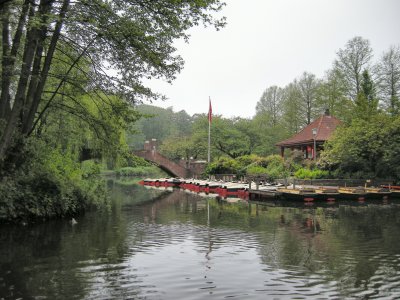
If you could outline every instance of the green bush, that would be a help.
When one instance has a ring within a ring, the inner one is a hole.
[[[316,169],[313,170],[305,168],[301,168],[296,171],[294,175],[295,175],[296,178],[301,179],[317,179],[326,178],[329,176],[329,172],[327,171]]]
[[[264,158],[261,157],[254,154],[250,154],[252,155],[246,155],[236,158],[237,163],[238,163],[240,168],[244,168],[254,163],[259,164]]]
[[[142,158],[137,156],[130,153],[127,153],[125,159],[126,163],[125,167],[148,167],[152,166],[151,163],[147,162],[146,160]]]
[[[44,142],[32,139],[21,151],[24,162],[20,166],[9,170],[3,176],[0,186],[0,221],[16,221],[21,220],[28,221],[73,216],[93,207],[103,207],[108,205],[108,200],[105,191],[104,183],[95,178],[85,179],[85,174],[93,173],[96,168],[94,164],[87,164],[87,168],[91,170],[86,173],[80,168],[80,164],[76,162],[71,154],[60,149],[47,146]]]
[[[210,164],[206,167],[206,174],[237,174],[240,168],[240,167],[239,163],[235,160],[231,158],[225,157],[221,157],[216,161]]]
[[[119,176],[146,176],[151,177],[160,174],[160,170],[156,167],[154,166],[143,166],[139,167],[124,167],[117,170],[116,171],[116,175]]]
[[[85,179],[86,178],[100,174],[101,169],[101,165],[95,161],[93,160],[86,160],[81,163],[81,167],[82,175]]]
[[[289,172],[288,168],[285,166],[285,162],[283,158],[279,155],[271,155],[266,158],[267,166],[267,173],[272,180],[274,180],[280,178],[285,178],[288,176]]]
[[[267,169],[263,167],[255,165],[251,165],[253,166],[249,166],[246,170],[247,175],[260,175],[265,174],[267,173]]]
[[[235,174],[239,176],[248,175],[266,175],[272,179],[283,178],[288,176],[289,171],[285,164],[284,160],[281,156],[277,155],[271,155],[266,157],[262,157],[255,155],[245,155],[235,159],[224,157],[220,158],[216,161],[208,165],[206,172],[208,174],[229,174],[227,173]]]
[[[67,217],[76,215],[84,211],[89,208],[98,207],[107,202],[106,194],[103,185],[98,181],[86,181],[84,184],[78,185],[74,182],[69,180],[61,180],[52,173],[41,170],[36,170],[28,174],[24,174],[20,173],[18,177],[8,177],[4,179],[0,185],[0,221],[24,220],[29,221],[36,219],[47,219],[59,217]]]

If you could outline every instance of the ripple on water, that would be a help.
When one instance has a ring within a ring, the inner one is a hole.
[[[368,228],[380,226],[377,222],[387,222],[381,217],[373,218],[362,224],[366,208],[358,215],[360,221],[354,222],[354,211],[339,215],[340,211],[330,215],[321,208],[317,217],[325,216],[320,221],[324,231],[316,233],[304,228],[303,219],[314,213],[317,209],[277,208],[260,209],[257,216],[232,204],[224,211],[224,207],[213,208],[223,211],[221,219],[214,218],[207,224],[207,211],[202,199],[187,197],[183,200],[164,204],[153,209],[152,204],[138,206],[110,224],[102,237],[103,227],[81,232],[75,230],[73,239],[80,237],[87,247],[82,247],[79,258],[75,258],[68,252],[71,239],[65,238],[60,244],[61,252],[43,259],[38,253],[28,256],[37,264],[26,265],[18,275],[25,273],[25,278],[32,278],[34,273],[51,274],[45,278],[60,282],[60,293],[73,293],[70,298],[91,299],[222,299],[226,298],[241,299],[393,299],[400,294],[400,255],[393,246],[387,247],[389,242],[379,235],[379,228],[370,233]],[[17,290],[19,282],[10,282],[15,272],[5,265],[1,271],[11,270],[11,274],[0,274],[0,295],[4,284]],[[283,224],[280,215],[285,215]],[[73,286],[80,285],[81,291]],[[395,241],[395,234],[389,241]],[[89,241],[88,236],[96,237]],[[146,210],[146,216],[140,215]]]

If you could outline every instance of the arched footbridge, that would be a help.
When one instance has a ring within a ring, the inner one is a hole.
[[[175,162],[160,154],[154,149],[150,150],[138,150],[133,152],[134,155],[144,158],[147,161],[152,162],[158,165],[158,166],[169,174],[175,177],[187,178],[196,177],[200,175],[204,172],[204,168],[205,164],[203,163],[194,163],[196,162],[189,163],[185,161],[182,165]]]

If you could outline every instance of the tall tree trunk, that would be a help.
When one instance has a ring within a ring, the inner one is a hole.
[[[20,115],[23,105],[25,101],[25,95],[28,82],[30,75],[30,71],[32,64],[34,54],[37,44],[37,29],[31,27],[28,31],[26,35],[27,42],[26,40],[23,56],[22,63],[19,80],[13,106],[5,128],[2,134],[0,141],[0,165],[4,162],[7,150],[11,147],[12,139],[18,125],[18,116]],[[29,15],[31,21],[35,16],[35,10],[31,5]]]
[[[60,11],[58,20],[55,26],[55,28],[43,66],[40,76],[40,80],[33,96],[32,102],[30,106],[29,112],[24,121],[23,126],[22,133],[27,134],[31,131],[34,119],[37,112],[42,95],[47,79],[49,70],[51,65],[54,54],[61,32],[64,20],[70,4],[70,0],[64,0]]]
[[[28,13],[29,7],[29,0],[25,0],[23,5],[22,10],[15,33],[12,44],[11,50],[8,56],[4,58],[4,53],[3,51],[2,70],[2,88],[0,98],[0,119],[5,119],[10,113],[11,108],[10,103],[10,92],[11,76],[14,71],[14,68],[17,54],[19,49],[24,26],[26,21],[26,17]],[[3,37],[4,33],[3,31]],[[4,41],[4,36],[3,40]]]
[[[9,91],[9,83],[7,83],[7,78],[8,80],[10,74],[9,71],[10,40],[9,19],[10,15],[9,8],[7,4],[5,4],[2,10],[1,19],[2,17],[2,75],[0,103],[0,118],[3,118],[5,115],[5,113]],[[3,94],[5,99],[3,100]]]
[[[55,0],[44,0],[41,9],[40,13],[41,19],[41,26],[38,32],[38,42],[34,59],[28,90],[21,117],[21,123],[24,123],[26,118],[25,117],[28,113],[33,102],[33,99],[39,83],[41,79],[41,74],[40,74],[44,45],[46,37],[48,30],[48,16],[51,10],[52,3]]]

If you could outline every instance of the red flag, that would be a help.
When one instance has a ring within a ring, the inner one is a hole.
[[[211,99],[209,99],[209,105],[208,120],[210,124],[212,120],[212,110]]]

